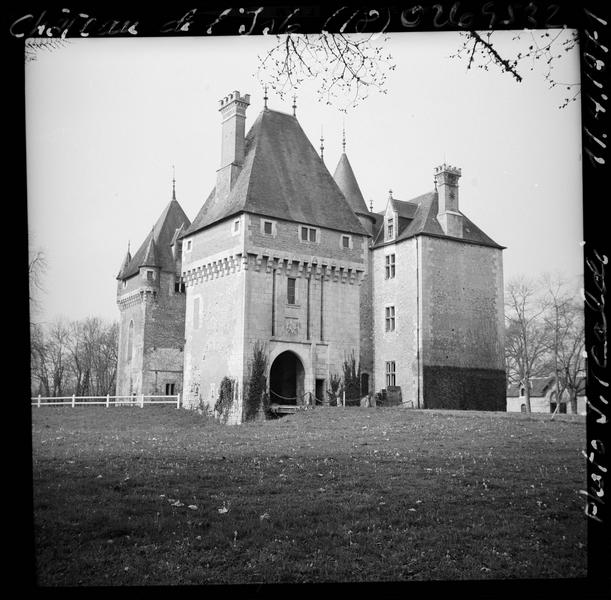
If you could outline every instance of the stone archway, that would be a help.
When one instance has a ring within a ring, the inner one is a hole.
[[[298,356],[294,353],[290,351],[284,351],[276,357],[271,366],[269,379],[270,385],[270,402],[274,404],[289,405],[295,405],[303,403],[305,375],[305,370],[303,364]]]

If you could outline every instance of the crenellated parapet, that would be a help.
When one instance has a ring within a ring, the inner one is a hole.
[[[158,300],[158,293],[156,289],[143,287],[123,295],[117,295],[117,304],[120,310],[123,311],[131,307],[148,301],[155,302]]]
[[[360,285],[366,276],[364,269],[353,264],[333,263],[328,263],[316,257],[310,257],[305,260],[290,254],[278,255],[272,255],[248,253],[244,254],[236,253],[206,261],[204,260],[189,264],[182,272],[182,278],[187,287],[222,277],[228,277],[237,273],[250,270],[254,272],[270,274],[274,271],[279,274],[295,278],[311,277],[351,285]]]

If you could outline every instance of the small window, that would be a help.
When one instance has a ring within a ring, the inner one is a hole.
[[[388,219],[387,226],[387,236],[389,239],[394,237],[394,226],[393,219]]]
[[[385,319],[386,331],[395,331],[395,306],[389,306],[385,308]]]
[[[267,235],[272,235],[273,231],[273,225],[272,221],[264,221],[263,224],[263,233]]]
[[[302,226],[300,229],[301,232],[300,237],[301,241],[316,243],[318,239],[317,229],[309,227]]]
[[[342,235],[341,238],[341,247],[347,249],[351,248],[351,237],[347,235]]]
[[[233,228],[232,233],[235,234],[239,233],[240,229],[240,219],[236,219],[233,223]]]
[[[395,361],[386,361],[386,387],[391,387],[396,385],[396,378]]]
[[[174,292],[177,293],[185,293],[185,284],[179,280],[176,280],[174,284]]]
[[[385,260],[385,278],[387,279],[395,277],[395,253],[388,255],[386,255]]]
[[[520,389],[520,397],[524,397],[525,395],[525,389],[526,388],[522,387]]]
[[[154,271],[151,270],[147,270],[146,273],[146,279],[149,281],[153,281],[154,279]]]
[[[165,386],[165,394],[166,396],[175,395],[175,383],[166,383]]]
[[[125,288],[127,287],[127,280],[123,280],[122,283],[122,287]]]
[[[296,278],[288,278],[287,285],[287,304],[296,304]]]
[[[186,251],[188,252],[192,250],[192,240],[190,239],[186,241]]]

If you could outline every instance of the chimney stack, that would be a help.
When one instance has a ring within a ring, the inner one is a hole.
[[[235,90],[219,101],[222,120],[221,162],[217,175],[216,197],[226,197],[231,190],[243,166],[245,151],[245,128],[246,110],[250,103],[250,94],[240,95],[239,91]]]
[[[459,212],[458,181],[461,175],[461,169],[448,165],[444,164],[435,168],[435,182],[438,195],[438,210],[437,219],[445,234],[449,236],[463,238],[463,215]]]

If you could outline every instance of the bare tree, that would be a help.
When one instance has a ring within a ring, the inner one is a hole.
[[[560,29],[556,30],[518,32],[512,39],[516,42],[514,52],[503,56],[495,45],[495,31],[480,33],[475,31],[461,32],[463,43],[455,54],[450,57],[467,60],[467,69],[478,68],[487,71],[493,66],[513,77],[518,83],[522,81],[524,70],[533,71],[541,64],[543,71],[543,75],[550,88],[564,88],[566,95],[560,108],[564,108],[579,97],[581,89],[579,82],[559,80],[556,74],[557,62],[580,43],[577,30]]]
[[[43,279],[48,267],[46,257],[42,249],[30,250],[29,261],[29,291],[30,313],[30,320],[32,320],[32,316],[40,311],[41,306],[39,294],[44,292]]]
[[[396,65],[392,63],[392,57],[385,47],[387,36],[378,34],[356,34],[346,35],[342,33],[331,34],[325,31],[315,34],[300,34],[292,33],[276,36],[276,45],[264,55],[258,57],[260,62],[257,74],[262,85],[269,87],[283,99],[287,93],[296,92],[305,80],[316,80],[318,100],[329,105],[334,105],[344,112],[366,98],[373,89],[386,94],[385,86],[389,72],[395,69]]]
[[[524,389],[526,412],[531,412],[530,394],[531,390],[531,378],[545,373],[548,367],[545,361],[546,353],[548,349],[548,340],[545,325],[542,319],[544,308],[537,297],[537,290],[534,283],[524,278],[511,280],[506,287],[505,309],[506,329],[506,346],[505,350],[507,371],[509,380],[520,385]]]
[[[48,340],[46,345],[48,362],[48,368],[50,372],[51,386],[51,396],[61,396],[64,392],[68,374],[68,356],[70,336],[70,329],[68,324],[64,319],[58,318],[51,323],[48,332]]]
[[[50,324],[34,324],[31,328],[31,367],[32,393],[47,396],[56,396],[74,394],[78,396],[101,396],[113,393],[116,385],[118,333],[118,322],[108,323],[97,317],[89,317],[79,321],[68,322],[63,319],[57,319]]]
[[[576,299],[576,293],[571,292],[570,287],[566,279],[558,276],[553,277],[548,275],[543,278],[546,290],[545,303],[546,308],[545,321],[549,332],[548,347],[553,359],[555,378],[555,391],[557,408],[566,392],[569,397],[569,401],[572,414],[577,413],[577,397],[582,380],[585,374],[585,361],[583,356],[585,341],[583,306]]]
[[[31,370],[31,385],[33,394],[39,394],[45,396],[49,396],[51,392],[49,365],[48,347],[43,326],[39,324],[32,323],[30,327]]]
[[[295,93],[305,80],[316,80],[318,100],[344,111],[357,106],[373,89],[386,94],[387,76],[397,67],[387,49],[388,34],[357,34],[329,33],[324,31],[319,34],[303,34],[291,33],[276,36],[276,45],[259,59],[258,78],[262,85],[271,88],[284,100],[287,93]],[[541,31],[521,31],[513,36],[514,48],[500,50],[494,31],[479,32],[471,31],[461,32],[462,42],[456,52],[449,57],[466,61],[467,69],[478,68],[486,71],[496,68],[514,78],[517,83],[523,81],[525,72],[536,71],[541,64],[544,78],[551,88],[563,89],[566,93],[560,108],[565,107],[580,96],[581,84],[575,81],[563,81],[556,68],[562,63],[562,58],[579,45],[578,31],[568,29],[548,30]]]

